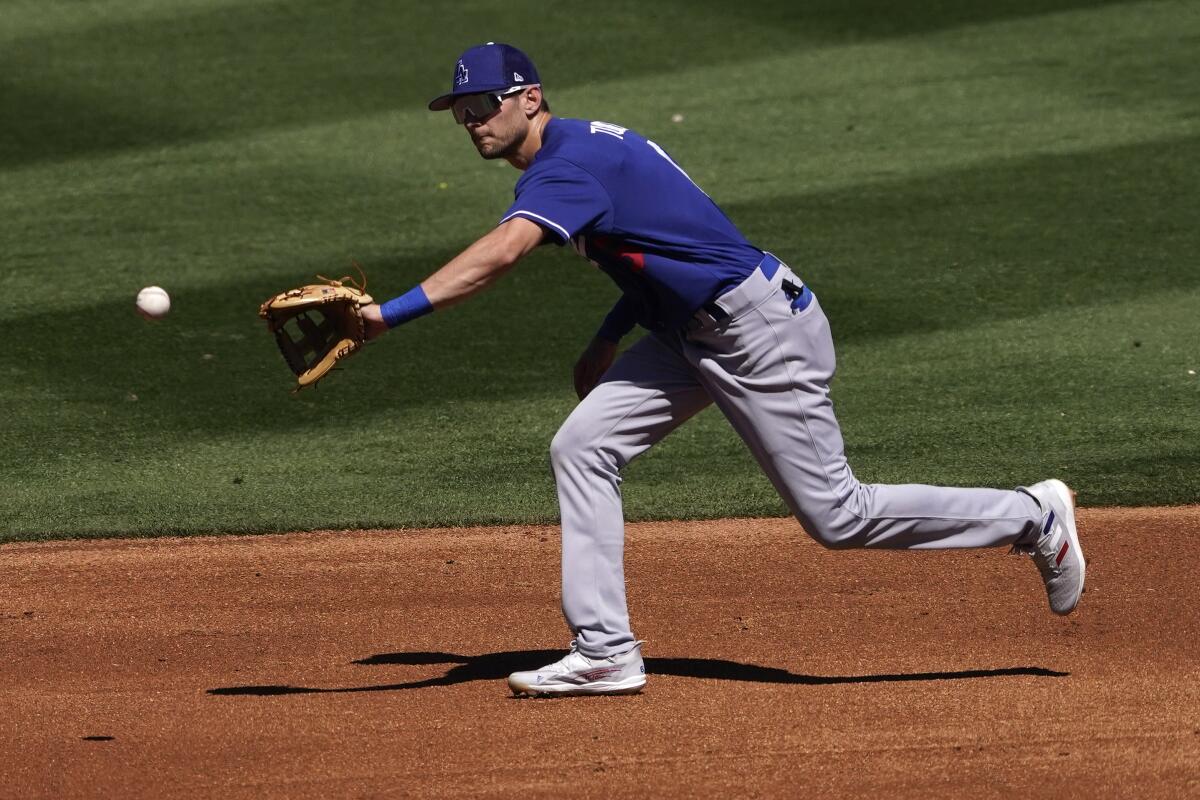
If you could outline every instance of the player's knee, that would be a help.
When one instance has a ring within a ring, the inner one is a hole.
[[[854,538],[845,534],[839,530],[828,528],[818,528],[814,530],[809,530],[810,535],[820,544],[827,549],[836,550],[841,550],[852,549],[859,546]]]
[[[827,549],[834,550],[843,550],[854,549],[861,546],[855,538],[835,534],[826,533],[814,537],[821,545]]]
[[[576,455],[579,451],[577,437],[564,425],[557,432],[553,438],[550,447],[551,466],[557,472],[567,465]]]
[[[574,471],[587,471],[608,475],[617,475],[623,465],[620,455],[609,445],[598,431],[584,422],[574,422],[569,418],[555,435],[551,443],[550,453],[552,469],[556,475]]]
[[[584,462],[590,458],[595,451],[594,439],[584,425],[575,424],[569,419],[558,431],[552,440],[550,449],[551,463],[553,468],[556,472]]]
[[[813,539],[827,549],[842,550],[864,547],[863,520],[843,509],[830,509],[824,513],[811,515],[800,521],[805,529]]]

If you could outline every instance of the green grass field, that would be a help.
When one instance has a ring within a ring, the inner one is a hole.
[[[573,404],[570,367],[616,295],[608,280],[566,250],[543,247],[489,294],[391,334],[313,392],[289,396],[290,377],[255,314],[261,299],[316,274],[339,275],[361,261],[377,298],[401,293],[491,226],[509,204],[516,171],[478,158],[463,132],[423,104],[448,86],[456,53],[483,40],[511,41],[534,56],[556,114],[622,122],[663,144],[757,244],[780,255],[814,286],[834,325],[841,367],[833,392],[858,477],[870,481],[1009,486],[1054,475],[1076,485],[1084,505],[1200,502],[1200,3],[1004,0],[899,4],[873,0],[799,2],[509,3],[309,2],[7,0],[0,4],[0,239],[3,243],[0,539],[551,521],[557,516],[546,448]],[[629,468],[624,492],[631,519],[783,514],[785,510],[723,419],[710,409]],[[147,283],[167,287],[176,305],[166,321],[150,325],[133,314],[133,296]]]

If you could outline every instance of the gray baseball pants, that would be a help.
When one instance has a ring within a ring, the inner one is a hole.
[[[562,515],[562,606],[582,654],[598,658],[623,652],[635,642],[628,617],[623,569],[624,527],[620,489],[620,469],[710,403],[715,403],[743,440],[803,528],[825,547],[909,549],[1006,546],[1038,530],[1043,513],[1031,496],[1017,491],[908,485],[862,485],[851,472],[829,394],[836,359],[828,321],[815,297],[805,309],[796,312],[782,282],[801,283],[783,264],[769,280],[760,269],[715,302],[730,316],[720,322],[701,312],[691,330],[647,335],[623,353],[564,423],[552,442],[551,457]]]

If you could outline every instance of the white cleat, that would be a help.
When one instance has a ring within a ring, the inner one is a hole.
[[[604,695],[637,694],[645,686],[646,678],[644,663],[641,654],[641,641],[636,642],[630,650],[624,653],[604,658],[591,658],[580,653],[573,640],[570,652],[561,660],[536,670],[512,673],[508,679],[508,685],[515,695],[544,696]]]
[[[1074,510],[1074,494],[1062,481],[1050,479],[1022,489],[1039,503],[1043,512],[1041,531],[1035,543],[1016,547],[1032,556],[1042,576],[1048,595],[1050,607],[1055,614],[1065,615],[1074,610],[1084,589],[1086,564],[1078,538]]]

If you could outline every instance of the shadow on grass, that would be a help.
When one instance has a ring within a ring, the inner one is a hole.
[[[801,4],[788,0],[742,4],[732,10],[726,2],[673,0],[649,5],[627,1],[594,6],[522,2],[466,15],[454,4],[385,3],[360,0],[293,0],[247,4],[76,27],[37,36],[13,36],[0,51],[0,107],[20,124],[9,127],[0,143],[0,167],[220,137],[236,132],[340,119],[393,109],[418,109],[448,84],[455,55],[464,47],[485,40],[513,41],[529,49],[552,89],[673,71],[701,64],[737,62],[774,51],[915,34],[955,26],[1109,5],[1118,0],[1000,0],[982,5],[971,0],[945,0],[906,9],[886,0],[820,0]],[[633,57],[613,58],[616,51]]]
[[[326,688],[283,685],[235,686],[210,689],[207,694],[226,696],[267,696],[301,694],[394,691],[453,685],[484,680],[502,680],[512,672],[536,669],[562,656],[562,650],[501,651],[474,656],[442,652],[416,652],[379,654],[353,662],[360,665],[397,665],[414,666],[456,664],[443,675],[427,679],[393,684]],[[794,673],[784,669],[717,659],[675,658],[646,658],[647,674],[703,679],[761,683],[821,686],[825,685],[955,680],[1004,677],[1067,677],[1070,673],[1038,667],[1013,667],[913,673],[890,673],[824,676]]]

